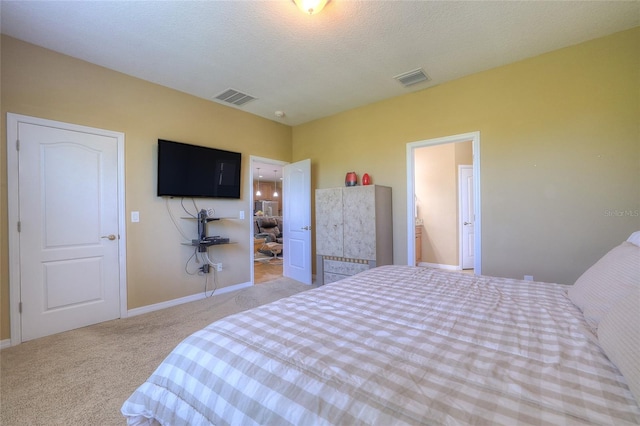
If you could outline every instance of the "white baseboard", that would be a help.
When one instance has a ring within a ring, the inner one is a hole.
[[[126,315],[130,317],[147,313],[175,306],[182,304],[199,300],[200,300],[209,296],[203,293],[199,293],[194,295],[188,296],[159,303],[145,306],[128,310]],[[217,288],[213,295],[228,293],[252,286],[252,282],[246,282],[218,289]]]
[[[461,270],[462,268],[458,265],[437,264],[424,262],[420,262],[417,266],[422,266],[440,269],[449,270]]]
[[[174,306],[194,301],[200,300],[208,296],[203,293],[193,295],[155,304],[132,309],[127,311],[127,317],[139,315]],[[252,282],[246,282],[218,289],[217,288],[213,295],[228,293],[252,286]],[[12,346],[10,338],[4,340],[0,340],[0,350],[7,348]]]

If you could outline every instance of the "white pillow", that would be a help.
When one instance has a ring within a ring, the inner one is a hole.
[[[629,242],[637,246],[640,246],[640,231],[635,231],[637,232],[632,233],[630,237],[627,240],[627,242]]]
[[[605,315],[600,323],[597,331],[598,339],[602,348],[611,361],[615,364],[625,378],[630,389],[636,400],[640,405],[640,290],[637,289],[620,301]]]
[[[616,246],[591,267],[569,288],[567,293],[572,302],[581,309],[586,320],[595,332],[603,316],[621,299],[626,297],[636,288],[640,288],[640,247],[628,242],[624,242],[618,246]]]

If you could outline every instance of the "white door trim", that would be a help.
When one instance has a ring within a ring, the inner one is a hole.
[[[415,227],[414,223],[415,201],[415,150],[424,147],[443,144],[463,142],[471,141],[473,153],[473,190],[475,223],[474,246],[474,272],[477,276],[481,274],[481,221],[480,166],[480,131],[467,133],[407,143],[406,154],[407,178],[407,257],[409,265],[413,265],[415,258]]]
[[[119,231],[119,269],[120,291],[120,317],[124,319],[127,315],[126,253],[125,191],[124,176],[124,143],[125,137],[124,133],[66,123],[11,113],[7,113],[7,164],[9,263],[10,318],[11,328],[11,345],[18,345],[22,340],[20,313],[19,305],[21,300],[20,289],[20,252],[18,222],[20,217],[19,203],[18,156],[17,144],[19,123],[23,123],[60,128],[73,131],[85,132],[112,137],[117,140],[118,152],[117,170]]]

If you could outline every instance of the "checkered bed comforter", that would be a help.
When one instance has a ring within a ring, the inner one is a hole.
[[[219,320],[184,340],[123,405],[122,410],[130,425],[156,424],[169,425],[261,425],[452,424],[586,424],[609,425],[640,424],[640,410],[618,370],[610,363],[589,331],[579,310],[565,297],[565,286],[480,276],[405,266],[385,266]]]

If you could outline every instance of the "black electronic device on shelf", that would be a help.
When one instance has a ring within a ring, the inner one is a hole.
[[[206,210],[203,209],[198,212],[198,233],[199,241],[203,243],[206,239],[206,222],[207,224],[209,218]]]
[[[192,241],[192,245],[199,247],[199,251],[203,251],[209,246],[213,245],[226,244],[230,244],[230,239],[225,237],[215,236],[206,236],[206,224],[211,221],[220,220],[219,218],[213,218],[209,217],[206,210],[203,209],[198,212],[197,220],[198,222],[198,239]]]

